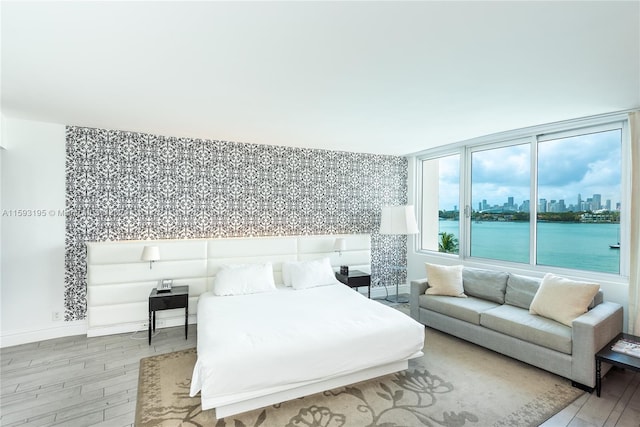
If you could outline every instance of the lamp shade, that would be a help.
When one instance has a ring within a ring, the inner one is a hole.
[[[418,226],[415,217],[412,205],[405,205],[401,206],[384,206],[382,210],[380,230],[379,234],[389,234],[402,235],[415,234],[419,233]]]
[[[336,238],[334,244],[334,251],[345,251],[346,249],[346,240],[343,238]]]
[[[141,256],[141,260],[144,261],[158,261],[160,258],[160,254],[159,247],[157,246],[144,246],[144,248]]]

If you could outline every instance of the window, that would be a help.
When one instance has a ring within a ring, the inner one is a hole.
[[[538,176],[537,253],[537,264],[618,274],[620,270],[620,255],[621,161],[622,132],[619,128],[595,133],[583,133],[573,136],[540,138],[538,145]]]
[[[471,152],[471,190],[470,255],[474,257],[488,258],[506,261],[521,262],[529,262],[529,244],[530,150],[528,143],[475,151]]]
[[[460,154],[453,154],[422,160],[422,181],[423,195],[422,199],[421,244],[421,249],[458,254],[459,222]]]
[[[424,251],[447,252],[463,258],[477,258],[528,265],[530,269],[555,267],[560,269],[581,270],[609,274],[627,274],[628,267],[620,264],[626,252],[624,237],[626,228],[625,183],[629,178],[623,160],[628,149],[626,117],[619,115],[600,117],[525,129],[473,140],[465,145],[457,144],[443,155],[443,150],[418,157],[421,218],[420,249]]]

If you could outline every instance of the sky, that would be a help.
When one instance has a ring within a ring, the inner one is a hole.
[[[564,199],[566,207],[577,204],[578,193],[584,201],[596,194],[600,194],[603,206],[607,199],[611,199],[612,209],[621,199],[620,193],[621,173],[621,130],[609,131],[539,142],[538,147],[538,199],[557,200]],[[503,204],[507,202],[508,197],[514,197],[514,203],[520,205],[525,200],[530,200],[530,145],[523,145],[476,151],[472,155],[472,207],[477,210],[480,202],[485,198],[490,206]],[[440,158],[440,209],[451,210],[459,204],[459,155]]]

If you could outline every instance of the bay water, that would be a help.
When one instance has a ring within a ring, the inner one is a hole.
[[[543,265],[619,274],[620,256],[620,249],[612,249],[609,245],[619,243],[619,224],[602,223],[539,222],[537,226],[538,242],[537,264]],[[471,256],[517,262],[529,263],[529,222],[486,221],[471,223]],[[439,231],[453,234],[459,238],[459,221],[441,220],[439,224]]]

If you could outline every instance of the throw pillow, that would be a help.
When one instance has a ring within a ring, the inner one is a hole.
[[[439,295],[461,297],[468,297],[464,294],[462,274],[462,265],[446,266],[425,263],[427,272],[428,287],[425,293],[429,295]]]
[[[541,279],[513,274],[509,274],[505,296],[505,303],[511,305],[518,307],[523,308],[528,310],[539,287]]]
[[[463,285],[464,293],[468,296],[472,296],[491,301],[503,304],[505,300],[505,291],[509,274],[504,272],[464,267],[462,271]]]
[[[263,292],[276,291],[271,263],[265,263],[263,264],[236,264],[223,266],[216,275],[213,282],[213,294],[220,296],[242,295]]]
[[[573,320],[582,314],[587,312],[589,305],[600,288],[599,284],[575,281],[548,273],[543,278],[530,306],[529,313],[536,314],[554,320],[571,327]]]

